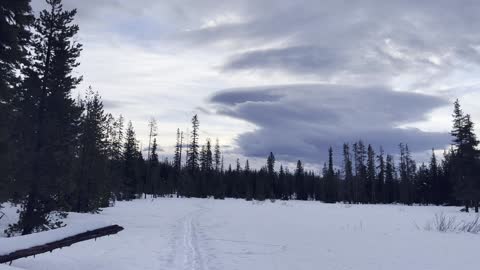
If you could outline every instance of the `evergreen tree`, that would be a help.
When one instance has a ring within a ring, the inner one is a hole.
[[[399,167],[400,177],[400,201],[405,204],[412,204],[414,200],[413,192],[414,188],[414,182],[415,176],[416,166],[414,162],[411,158],[410,151],[409,153],[408,145],[401,144],[399,145],[400,151],[400,163]]]
[[[193,175],[198,171],[199,167],[199,123],[197,115],[194,115],[192,119],[192,129],[188,153],[187,160],[187,167],[190,173]]]
[[[206,149],[205,145],[202,145],[200,149],[201,149],[199,155],[199,162],[201,171],[205,171],[206,169]]]
[[[214,149],[214,167],[216,172],[219,172],[221,168],[221,154],[219,142],[218,138],[217,137]],[[248,160],[247,161],[248,163]]]
[[[107,117],[104,112],[102,102],[98,92],[94,92],[91,87],[87,91],[86,96],[83,102],[85,110],[82,116],[78,155],[79,159],[76,171],[75,184],[73,195],[74,201],[72,201],[72,210],[78,212],[97,212],[99,208],[108,206],[110,195],[107,179],[107,142],[106,123]]]
[[[353,144],[353,148],[355,165],[354,189],[354,202],[358,203],[359,202],[367,202],[365,187],[365,183],[367,175],[367,167],[365,166],[365,162],[367,153],[366,152],[365,147],[362,141]]]
[[[380,152],[378,156],[377,157],[378,165],[377,169],[378,173],[376,179],[375,189],[376,199],[375,203],[380,203],[385,202],[385,196],[384,189],[386,173],[386,166],[384,156],[384,151],[382,147],[380,147]]]
[[[183,137],[183,133],[179,131],[181,130],[179,129],[177,129],[177,133],[175,149],[174,158],[174,166],[177,171],[180,171],[182,162],[182,151]]]
[[[298,159],[295,171],[295,177],[296,195],[296,199],[301,200],[307,200],[307,196],[305,190],[304,180],[305,176],[304,173],[304,169],[301,161],[299,160]]]
[[[152,164],[150,164],[151,159],[150,157],[151,151],[151,147],[154,139],[156,138],[157,134],[157,125],[156,120],[154,118],[150,119],[148,126],[149,126],[148,146],[147,149],[147,159],[146,174],[145,181],[143,187],[143,192],[146,200],[147,192],[150,188],[151,189],[152,185],[151,180],[151,174]]]
[[[122,115],[120,115],[117,120],[114,121],[113,126],[113,130],[114,130],[111,144],[112,150],[112,154],[111,158],[112,160],[116,160],[118,161],[122,159],[123,152],[124,138],[124,119]]]
[[[271,151],[267,159],[267,176],[268,174],[267,180],[266,193],[269,199],[275,199],[276,189],[276,183],[275,179],[276,177],[274,169],[275,165],[275,158],[272,152]]]
[[[205,149],[204,163],[204,167],[203,169],[208,172],[211,172],[213,169],[213,160],[212,149],[210,139],[207,139]]]
[[[255,185],[254,196],[255,199],[261,201],[265,200],[266,196],[266,191],[265,189],[266,185],[266,181],[268,178],[268,176],[266,168],[262,168],[257,174],[253,176]]]
[[[136,139],[135,132],[131,121],[129,121],[127,128],[123,155],[124,165],[124,174],[123,178],[122,187],[123,193],[121,199],[130,200],[136,198],[136,192],[138,191],[139,181],[138,164],[141,154],[138,149],[138,143]]]
[[[397,201],[397,198],[395,190],[396,188],[395,170],[396,172],[393,156],[389,155],[388,154],[386,158],[385,179],[385,203],[393,203]]]
[[[429,202],[429,194],[430,190],[429,181],[429,171],[427,166],[423,163],[422,164],[418,169],[418,171],[415,176],[415,188],[416,186],[415,193],[414,202],[427,205]]]
[[[289,189],[285,172],[283,168],[283,165],[280,165],[279,172],[279,180],[278,178],[280,188],[279,189],[279,195],[280,199],[284,200],[288,200],[290,196]]]
[[[365,186],[366,191],[367,195],[367,201],[371,203],[375,203],[376,202],[376,198],[375,187],[374,183],[376,183],[376,177],[375,154],[371,145],[369,143],[367,150],[367,172]]]
[[[351,156],[349,146],[346,142],[343,146],[343,161],[345,186],[344,191],[345,189],[345,197],[344,197],[347,202],[352,203],[353,201],[353,194],[354,190],[353,181],[354,181],[353,176],[353,172]]]
[[[247,159],[245,163],[243,174],[243,182],[245,185],[245,199],[248,201],[252,200],[253,198],[254,184],[252,180],[251,179],[251,173],[250,169],[249,160]]]
[[[24,79],[15,99],[21,115],[16,121],[23,133],[20,143],[25,152],[22,157],[26,158],[26,166],[16,178],[25,182],[27,196],[22,206],[19,222],[11,228],[11,231],[19,230],[24,234],[28,234],[34,231],[56,227],[62,223],[52,222],[49,212],[62,209],[61,205],[65,205],[65,192],[63,188],[71,183],[71,169],[78,137],[81,108],[71,97],[71,92],[80,82],[82,78],[73,76],[73,69],[79,65],[77,61],[82,47],[75,39],[79,27],[72,23],[77,10],[64,11],[61,4],[60,0],[47,0],[50,9],[42,11],[35,23],[34,35],[31,41],[33,56],[29,61],[24,73]]]
[[[428,203],[432,203],[438,205],[441,203],[440,180],[440,174],[436,157],[434,150],[433,148],[432,150],[432,154],[429,165],[429,173],[427,181],[428,194],[427,197]]]
[[[149,182],[149,190],[151,194],[155,195],[161,192],[160,188],[160,184],[159,182],[160,180],[158,176],[159,174],[159,161],[157,152],[158,146],[156,138],[154,138],[152,144],[149,156],[148,163],[150,173]],[[173,194],[173,187],[168,187],[168,191]]]
[[[453,181],[455,184],[455,195],[458,200],[464,203],[467,213],[470,205],[473,204],[477,213],[478,211],[478,204],[480,200],[480,181],[477,176],[479,171],[478,163],[479,155],[479,151],[476,149],[479,143],[474,132],[473,122],[471,120],[470,115],[464,115],[464,114],[457,99],[454,104],[453,127],[451,134],[454,138],[453,143],[455,147],[453,154],[453,165],[454,169],[451,175],[454,177]]]
[[[324,173],[325,185],[325,202],[329,203],[333,203],[336,202],[337,198],[337,184],[336,177],[333,166],[333,151],[332,147],[329,147],[328,154],[328,165],[325,175]]]

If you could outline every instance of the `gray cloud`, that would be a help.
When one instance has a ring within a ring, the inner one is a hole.
[[[244,91],[240,92],[236,90],[229,90],[218,93],[211,97],[211,101],[217,103],[231,105],[235,105],[240,103],[244,103],[249,101],[258,102],[270,102],[279,100],[281,97],[281,95],[269,92],[270,91],[255,91],[259,89],[253,89],[250,91]]]
[[[371,52],[338,48],[326,48],[311,46],[291,46],[293,47],[278,48],[263,50],[256,50],[238,54],[230,58],[223,67],[223,71],[250,70],[281,70],[297,74],[313,74],[318,76],[327,78],[336,75],[352,75],[359,76],[373,75],[378,78],[395,76],[408,67],[407,63],[401,59],[395,59],[378,48],[374,48]],[[432,63],[424,63],[428,66]]]
[[[334,146],[338,151],[344,142],[351,142],[362,139],[378,148],[382,145],[388,152],[395,153],[400,142],[409,144],[412,151],[417,152],[435,148],[443,147],[449,143],[449,135],[445,133],[427,132],[412,128],[408,129],[397,127],[402,124],[424,120],[433,109],[447,105],[447,101],[438,97],[413,93],[393,91],[384,87],[357,87],[341,85],[309,84],[311,85],[292,85],[231,89],[221,91],[211,98],[217,109],[217,113],[245,120],[254,124],[259,128],[254,131],[240,134],[237,139],[240,150],[245,156],[262,157],[272,150],[282,159],[291,161],[299,158],[308,162],[317,163],[323,161],[328,146]],[[253,92],[261,96],[276,96],[274,100],[248,100],[249,95]],[[242,93],[247,94],[242,98]]]
[[[116,109],[123,108],[127,106],[133,105],[136,103],[134,102],[128,101],[124,101],[108,99],[103,99],[103,104],[105,109],[109,110],[112,109]]]

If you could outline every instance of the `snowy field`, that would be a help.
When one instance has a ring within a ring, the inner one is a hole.
[[[444,233],[420,229],[439,212],[448,216],[457,216],[458,220],[473,218],[474,214],[460,213],[458,207],[430,207],[391,205],[361,205],[327,204],[301,201],[249,202],[243,200],[183,199],[160,198],[117,203],[115,207],[108,208],[99,214],[70,214],[67,221],[72,227],[83,222],[105,224],[114,223],[126,228],[119,234],[77,244],[54,252],[14,261],[11,269],[69,269],[150,270],[164,269],[179,270],[280,269],[373,270],[377,269],[400,270],[451,270],[474,269],[478,262],[478,253],[480,245],[480,235],[465,233]],[[0,221],[0,229],[4,229],[7,221],[15,221],[15,212],[7,207],[7,218]],[[0,247],[10,242],[0,237]]]

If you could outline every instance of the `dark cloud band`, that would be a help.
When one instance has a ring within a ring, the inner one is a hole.
[[[245,120],[254,124],[258,127],[255,131],[239,135],[236,142],[245,156],[262,157],[272,150],[280,157],[287,160],[303,159],[308,162],[317,163],[322,161],[329,146],[333,146],[339,149],[343,142],[352,142],[361,139],[377,147],[383,146],[388,152],[396,152],[399,142],[408,143],[413,151],[419,152],[436,147],[443,147],[449,143],[449,135],[445,133],[423,131],[411,128],[400,128],[399,125],[424,120],[433,109],[447,105],[447,101],[439,97],[414,93],[392,91],[384,87],[359,87],[340,85],[312,84],[308,85],[290,85],[231,89],[219,92],[211,98],[215,105],[218,113]]]

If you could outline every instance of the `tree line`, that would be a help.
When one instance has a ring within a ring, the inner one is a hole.
[[[199,135],[200,124],[197,114],[192,119],[192,127],[188,140],[178,128],[173,160],[159,160],[156,122],[153,118],[149,123],[149,139],[146,154],[142,154],[132,123],[104,111],[101,95],[90,87],[82,97],[73,97],[72,93],[83,79],[74,73],[82,48],[76,37],[80,28],[74,22],[76,10],[64,10],[60,0],[46,0],[48,7],[35,17],[32,12],[29,0],[3,0],[0,5],[0,202],[8,201],[19,205],[19,221],[9,226],[7,234],[25,234],[62,226],[62,218],[69,212],[98,212],[101,208],[111,206],[117,201],[139,198],[143,195],[188,197],[241,198],[248,200],[315,200],[330,203],[340,202],[353,203],[387,203],[453,205],[464,205],[467,212],[471,206],[478,212],[480,197],[480,166],[478,144],[470,115],[463,112],[457,100],[454,105],[452,137],[452,147],[438,160],[434,150],[428,164],[417,164],[412,158],[407,144],[399,144],[398,160],[394,161],[394,156],[361,141],[342,145],[342,164],[334,164],[333,149],[328,149],[328,158],[320,174],[306,169],[299,159],[294,170],[278,165],[273,153],[268,154],[265,166],[251,169],[248,159],[241,165],[239,158],[233,166],[225,164],[219,140],[206,139],[202,144]]]

